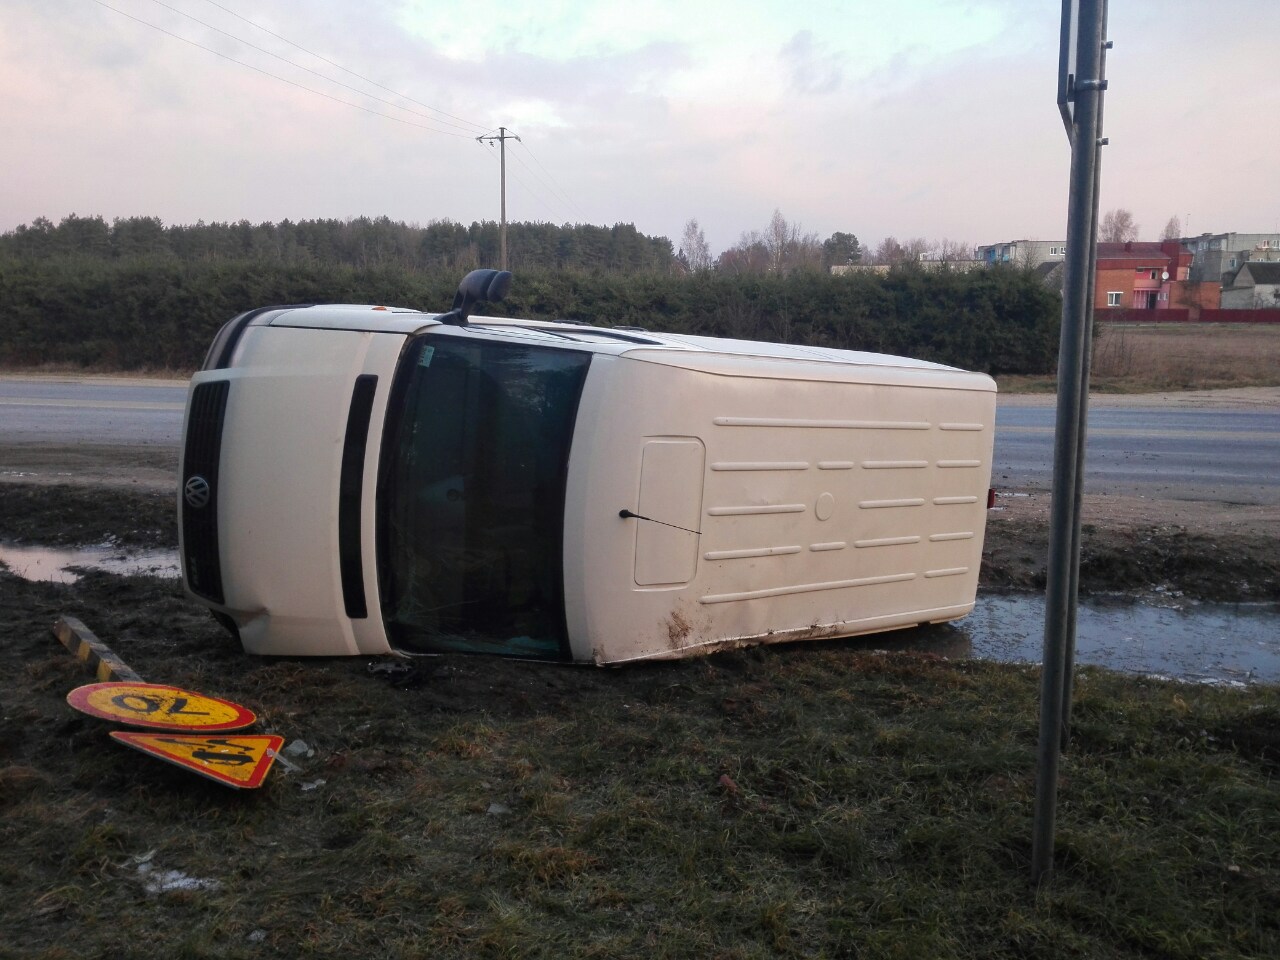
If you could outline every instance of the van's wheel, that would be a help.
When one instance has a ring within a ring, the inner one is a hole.
[[[231,616],[223,612],[210,610],[210,612],[214,620],[219,624],[238,642],[240,642],[240,636],[238,626]]]

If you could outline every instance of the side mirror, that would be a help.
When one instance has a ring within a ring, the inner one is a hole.
[[[485,302],[499,302],[504,299],[510,288],[513,278],[510,272],[491,269],[478,269],[470,272],[463,278],[456,293],[451,311],[437,318],[443,323],[453,325],[464,326],[475,304]]]

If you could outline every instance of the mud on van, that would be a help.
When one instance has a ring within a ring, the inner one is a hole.
[[[477,652],[605,664],[691,655],[724,646],[873,632],[962,617],[974,606],[992,458],[995,386],[990,377],[925,362],[876,354],[470,315],[474,302],[499,299],[511,275],[478,270],[465,280],[452,312],[440,315],[378,306],[320,305],[268,307],[239,315],[220,331],[189,390],[180,476],[180,545],[185,584],[253,653],[295,655]]]

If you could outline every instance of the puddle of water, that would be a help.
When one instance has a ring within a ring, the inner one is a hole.
[[[80,577],[78,570],[96,570],[119,575],[148,575],[171,578],[180,577],[180,567],[176,551],[166,550],[143,552],[126,551],[117,546],[104,545],[63,548],[16,544],[0,542],[0,562],[6,565],[10,571],[27,580],[68,584],[76,582]]]
[[[1187,604],[1180,607],[1158,607],[1123,599],[1091,599],[1081,603],[1077,620],[1076,662],[1137,674],[1156,674],[1192,681],[1222,683],[1280,683],[1280,604]],[[959,622],[920,629],[912,641],[904,634],[903,645],[952,657],[967,656],[1005,662],[1041,663],[1044,622],[1044,597],[1036,594],[980,594],[974,612]]]

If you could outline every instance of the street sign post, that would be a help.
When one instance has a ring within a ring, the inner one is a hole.
[[[1036,794],[1031,863],[1032,880],[1039,884],[1052,872],[1059,764],[1067,721],[1073,666],[1075,617],[1080,549],[1080,514],[1087,414],[1092,282],[1097,223],[1103,92],[1106,88],[1105,71],[1107,0],[1063,0],[1058,103],[1072,148],[1058,381],[1054,462],[1047,575]]]
[[[105,682],[78,687],[67,695],[67,701],[72,707],[91,716],[149,729],[213,732],[245,729],[257,721],[251,710],[238,704],[171,686],[136,682]]]
[[[206,777],[224,785],[239,789],[252,789],[261,786],[284,741],[282,736],[268,735],[233,736],[219,737],[112,731],[111,737],[122,744]]]

